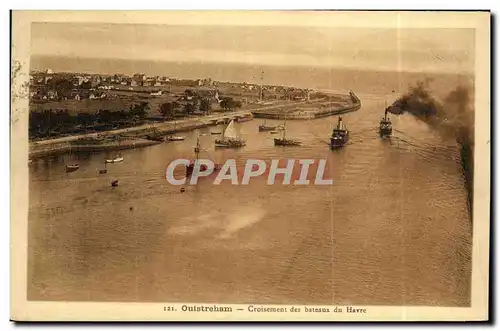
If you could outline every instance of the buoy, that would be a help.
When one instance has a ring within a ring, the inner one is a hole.
[[[181,188],[180,191],[181,193],[185,192],[185,188]]]
[[[130,207],[129,210],[132,211],[133,209],[133,207]]]

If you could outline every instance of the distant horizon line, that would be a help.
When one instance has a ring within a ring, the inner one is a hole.
[[[417,71],[407,70],[401,71],[383,68],[378,69],[363,67],[337,66],[295,64],[258,64],[245,62],[227,61],[229,62],[209,61],[189,61],[167,60],[135,59],[116,58],[80,57],[60,55],[34,54],[30,56],[30,72],[33,70],[42,70],[53,69],[46,66],[44,69],[32,69],[32,62],[34,58],[61,58],[75,60],[80,59],[94,61],[104,60],[109,61],[118,60],[116,61],[139,62],[162,63],[167,63],[171,64],[176,63],[186,65],[192,64],[227,65],[242,65],[258,67],[296,67],[332,70],[359,71],[372,72],[420,74],[462,76],[475,77],[475,72],[464,71],[460,72],[438,71]],[[61,72],[68,72],[94,74],[103,74],[102,72],[76,71],[58,71]],[[113,71],[113,73],[109,72],[110,75],[119,74],[127,75],[127,73]],[[133,72],[132,75],[140,72]]]

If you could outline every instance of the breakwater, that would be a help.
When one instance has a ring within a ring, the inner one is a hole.
[[[65,154],[71,152],[93,152],[108,151],[121,150],[145,147],[160,143],[144,139],[135,139],[133,140],[101,142],[97,141],[95,143],[89,142],[84,143],[66,142],[48,145],[40,145],[30,146],[29,155],[29,159],[35,159],[46,156],[53,156]]]
[[[354,92],[350,91],[349,93],[350,97],[350,104],[337,107],[331,107],[324,110],[320,109],[302,110],[291,112],[283,113],[285,112],[276,112],[265,110],[258,110],[252,111],[252,115],[256,118],[260,118],[282,120],[286,119],[289,120],[304,120],[320,118],[334,115],[338,115],[359,110],[361,107],[361,101]]]
[[[148,133],[157,132],[166,135],[181,132],[185,132],[229,122],[230,120],[241,121],[246,121],[253,118],[249,111],[236,111],[238,112],[225,113],[193,118],[185,119],[173,122],[163,122],[147,124],[135,127],[81,135],[77,135],[33,142],[30,143],[29,150],[29,158],[39,158],[44,156],[65,154],[69,152],[119,150],[145,147],[157,144],[160,142],[143,139]],[[117,139],[117,137],[127,137],[124,139]]]

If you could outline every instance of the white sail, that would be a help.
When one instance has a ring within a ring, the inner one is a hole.
[[[225,129],[223,135],[224,139],[238,139],[238,137],[236,129],[233,120],[231,120]]]

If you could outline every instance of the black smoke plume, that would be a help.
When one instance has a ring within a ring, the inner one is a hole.
[[[387,108],[388,112],[398,115],[404,113],[408,113],[425,122],[431,127],[439,132],[442,136],[455,139],[460,147],[460,151],[463,174],[467,191],[470,216],[472,212],[473,182],[473,164],[474,160],[473,156],[474,144],[474,116],[472,94],[469,87],[462,85],[458,86],[447,95],[441,102],[434,98],[430,91],[428,83],[419,82],[416,86],[410,89],[408,93],[397,99],[392,105]]]

